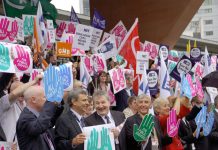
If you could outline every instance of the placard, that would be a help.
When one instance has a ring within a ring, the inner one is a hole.
[[[107,72],[107,66],[106,61],[103,54],[93,54],[91,58],[93,63],[94,74],[95,73],[99,73],[103,71]]]
[[[110,37],[110,34],[106,32],[104,32],[101,43],[105,41],[106,39]]]
[[[72,44],[70,43],[60,42],[56,42],[56,45],[57,49],[56,49],[57,51],[57,55],[58,57],[71,58],[72,48]]]
[[[158,55],[159,47],[160,46],[156,44],[148,41],[145,41],[144,44],[144,51],[149,52],[149,59],[154,60],[155,60],[155,59]]]
[[[201,49],[197,47],[193,47],[190,52],[190,57],[192,61],[193,59],[193,62],[199,62],[201,59]]]
[[[87,69],[90,75],[93,76],[94,74],[93,64],[92,57],[86,56],[84,58],[84,62]]]
[[[115,94],[120,91],[126,88],[126,81],[124,73],[124,71],[120,68],[117,69],[115,68],[111,70],[109,70],[109,74],[112,82],[114,93]]]
[[[86,135],[86,139],[84,143],[84,150],[115,150],[115,143],[113,134],[110,129],[115,127],[111,124],[105,124],[103,125],[99,125],[95,126],[85,127],[83,129],[84,134]]]
[[[116,45],[115,36],[113,35],[111,36],[107,39],[100,45],[98,46],[100,47],[95,48],[95,51],[99,53],[102,53],[104,56],[106,60],[113,57],[117,55],[117,49]]]
[[[48,39],[48,43],[55,43],[55,29],[48,29],[47,31]]]
[[[159,70],[147,70],[146,73],[147,71],[147,76],[148,84],[150,92],[150,95],[156,95],[158,92],[158,84],[159,74],[158,76]]]
[[[170,74],[170,76],[174,78],[176,80],[180,82],[181,82],[181,77],[179,77],[183,74],[187,74],[190,70],[191,72],[192,67],[194,66],[194,62],[188,57],[185,55],[184,55],[177,64],[176,66]]]
[[[46,25],[47,29],[54,29],[53,20],[51,20],[47,19],[46,21]]]
[[[17,39],[21,41],[24,41],[24,33],[23,24],[23,20],[19,18],[15,17],[17,18],[15,18],[18,24],[18,28]]]
[[[165,62],[169,61],[168,60],[169,50],[169,46],[167,45],[160,44],[159,49],[159,58],[162,54],[162,56]]]
[[[148,69],[149,61],[149,52],[137,51],[136,67],[136,74],[143,74],[144,72],[144,64],[147,70]]]
[[[98,46],[100,41],[100,39],[102,35],[103,31],[99,29],[95,28],[93,28],[93,31],[91,40],[90,47],[94,47],[93,48]]]
[[[34,15],[22,15],[23,22],[24,36],[34,35],[33,34],[34,20]]]
[[[78,24],[76,28],[76,32],[73,40],[74,44],[73,43],[73,48],[77,48],[85,50],[89,50],[89,47],[91,42],[93,30],[93,27],[88,26],[80,24]]]
[[[6,142],[0,141],[0,150],[11,150],[12,148],[12,143],[8,142]]]
[[[68,91],[72,90],[73,86],[73,81],[72,66],[72,62],[68,62],[70,63],[66,63],[64,64],[59,66],[60,73],[61,77],[64,90],[64,91]]]

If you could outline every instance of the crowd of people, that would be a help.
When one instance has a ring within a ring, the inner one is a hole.
[[[107,73],[103,72],[99,73],[96,79],[85,90],[79,80],[79,67],[78,62],[74,62],[72,68],[74,81],[73,90],[64,93],[63,99],[60,103],[47,101],[45,95],[43,87],[36,84],[44,77],[40,73],[33,81],[29,81],[30,75],[25,73],[19,81],[16,74],[8,73],[0,73],[0,141],[6,141],[12,143],[12,149],[29,150],[83,150],[86,136],[83,132],[83,127],[107,124],[113,124],[114,127],[110,130],[114,136],[116,150],[181,150],[214,150],[218,149],[218,97],[214,99],[215,111],[215,119],[212,131],[208,136],[204,136],[201,129],[198,139],[196,136],[196,130],[197,126],[194,119],[204,105],[204,100],[200,99],[196,96],[191,99],[181,95],[166,97],[161,97],[157,94],[150,97],[144,94],[138,95],[134,93],[132,88],[133,84],[133,78],[132,74],[125,73],[127,87],[112,96],[108,94],[113,90],[111,82]],[[154,116],[154,126],[150,136],[142,142],[137,142],[134,137],[133,132],[133,128],[134,124],[140,125],[144,117],[150,113]],[[175,137],[170,137],[167,132],[167,120],[171,109],[176,110],[177,119],[181,119],[179,126],[178,133]],[[57,66],[55,57],[49,54],[49,62]],[[116,102],[116,106],[112,106],[113,98]]]

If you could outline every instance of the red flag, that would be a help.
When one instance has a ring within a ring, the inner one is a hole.
[[[128,32],[126,36],[122,42],[118,50],[119,54],[124,57],[124,58],[127,62],[127,68],[132,69],[130,68],[134,69],[134,79],[135,79],[133,83],[133,89],[136,95],[138,92],[138,78],[136,76],[136,59],[137,51],[140,51],[140,42],[138,34],[138,18],[137,18],[132,26]]]

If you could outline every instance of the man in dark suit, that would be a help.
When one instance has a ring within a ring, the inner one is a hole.
[[[173,139],[167,136],[164,137],[161,129],[160,124],[157,118],[155,116],[154,119],[154,127],[150,137],[143,142],[138,142],[134,139],[133,134],[133,125],[136,124],[137,124],[139,127],[143,119],[148,113],[151,106],[151,101],[150,97],[147,96],[143,94],[139,96],[138,96],[136,101],[138,108],[138,113],[128,118],[127,119],[121,132],[121,134],[123,142],[122,146],[122,150],[142,150],[140,149],[149,150],[157,149],[161,150],[164,145],[167,145],[171,143]]]
[[[44,90],[42,87],[38,86],[32,86],[27,89],[24,93],[24,98],[26,101],[27,105],[22,112],[18,120],[16,128],[17,137],[20,150],[37,150],[41,149],[46,150],[53,150],[55,149],[52,135],[51,130],[55,123],[56,119],[61,113],[63,109],[64,108],[58,108],[55,103],[46,101],[45,97]]]
[[[68,100],[67,100],[70,107],[70,109],[59,118],[55,126],[55,142],[57,146],[57,150],[84,150],[84,141],[86,138],[84,134],[82,133],[82,129],[85,125],[84,119],[83,115],[84,116],[89,104],[88,101],[88,97],[87,92],[81,89],[74,89],[74,90],[70,92],[68,96]]]
[[[119,141],[118,139],[119,133],[122,127],[122,123],[124,122],[125,118],[124,114],[122,112],[114,111],[110,110],[110,103],[109,98],[106,92],[104,91],[98,91],[94,93],[93,97],[94,105],[95,103],[96,112],[95,112],[91,115],[85,119],[87,126],[90,126],[99,125],[112,123],[114,126],[114,128],[110,130],[113,132],[115,139],[115,143],[116,150],[119,149]]]
[[[208,147],[209,145],[209,150],[217,150],[218,148],[218,97],[217,95],[214,101],[215,108],[214,115],[214,122],[212,130],[210,134],[209,135],[209,140],[208,140],[209,142]]]
[[[123,112],[124,109],[128,107],[128,98],[131,96],[135,96],[135,95],[132,88],[133,84],[133,79],[134,77],[130,74],[125,74],[126,82],[126,86],[128,86],[124,89],[115,94],[116,104],[116,108],[115,106],[114,110]]]

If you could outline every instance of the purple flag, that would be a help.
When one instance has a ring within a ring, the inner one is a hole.
[[[92,22],[92,26],[94,27],[102,30],[105,29],[106,21],[104,17],[100,15],[96,9],[95,8]]]
[[[70,22],[76,22],[80,23],[79,19],[73,7],[72,5],[71,10]]]

